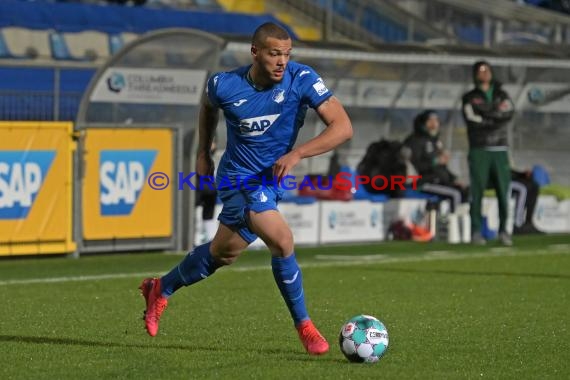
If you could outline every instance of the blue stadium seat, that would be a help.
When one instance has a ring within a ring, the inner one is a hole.
[[[54,59],[59,60],[71,60],[72,57],[68,49],[64,39],[62,35],[59,33],[52,32],[49,37],[52,51],[52,55]]]
[[[212,11],[196,10],[151,9],[143,7],[128,7],[116,5],[109,5],[105,6],[71,3],[26,2],[14,0],[2,0],[0,4],[0,27],[11,25],[32,29],[54,30],[61,33],[73,33],[88,30],[93,30],[113,34],[127,32],[140,34],[153,30],[177,27],[193,28],[213,33],[219,33],[250,36],[258,24],[269,21],[279,22],[274,16],[268,14],[258,15],[225,12],[214,0],[202,0],[202,7],[210,7]],[[292,29],[287,28],[294,40],[298,38]]]
[[[9,50],[6,44],[2,33],[0,29],[0,58],[11,58],[11,55]]]
[[[483,44],[484,40],[483,32],[480,27],[472,26],[465,26],[457,25],[454,27],[455,33],[460,40],[470,43],[479,45]]]
[[[110,34],[109,37],[109,49],[112,55],[116,53],[124,46],[124,42],[122,36],[119,34]]]

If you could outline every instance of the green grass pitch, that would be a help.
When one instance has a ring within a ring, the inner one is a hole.
[[[0,260],[0,379],[240,379],[244,378],[273,379],[569,379],[570,372],[570,235],[515,237],[515,247],[504,248],[494,244],[485,247],[409,242],[297,249],[303,272],[306,298],[310,315],[331,344],[330,353],[320,357],[310,357],[303,350],[272,276],[269,255],[266,251],[248,251],[234,266],[222,269],[210,278],[175,294],[163,316],[158,337],[150,338],[143,328],[142,314],[144,302],[137,288],[144,276],[152,274],[160,275],[180,261],[182,255],[154,253],[92,255],[76,260],[68,258],[25,258]],[[387,354],[376,364],[352,364],[344,358],[338,346],[338,333],[345,320],[362,313],[375,316],[384,322],[390,334],[390,344]]]

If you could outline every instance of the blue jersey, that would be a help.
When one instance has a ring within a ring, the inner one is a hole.
[[[245,66],[229,72],[220,72],[209,77],[207,85],[207,94],[212,104],[222,109],[226,120],[227,132],[227,146],[219,164],[216,181],[218,185],[223,177],[226,181],[250,176],[259,178],[272,176],[272,167],[276,160],[291,150],[295,143],[299,130],[303,124],[308,107],[316,108],[324,101],[332,96],[332,92],[326,87],[322,79],[311,67],[290,61],[287,65],[281,82],[262,90],[256,90],[246,77],[251,65]]]

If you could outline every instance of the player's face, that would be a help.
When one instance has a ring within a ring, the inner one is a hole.
[[[255,50],[254,58],[260,70],[261,74],[272,82],[280,82],[283,77],[285,69],[289,60],[292,47],[291,39],[284,40],[280,40],[269,36],[265,41],[265,44],[260,48]]]
[[[490,67],[484,64],[479,67],[479,68],[477,72],[477,80],[481,83],[488,83],[492,80],[492,75]]]

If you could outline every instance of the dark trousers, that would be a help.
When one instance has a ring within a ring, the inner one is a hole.
[[[507,151],[489,151],[482,148],[474,148],[469,151],[468,159],[470,174],[470,182],[471,197],[470,214],[473,234],[481,231],[482,221],[481,209],[484,192],[488,186],[495,189],[498,202],[500,223],[499,228],[499,232],[506,232],[506,227],[508,212],[509,191],[511,178],[511,171]]]
[[[203,206],[202,215],[202,220],[209,220],[213,219],[215,209],[217,194],[216,190],[210,189],[205,189],[201,190],[198,190],[196,196],[196,206],[201,205]]]
[[[450,212],[454,213],[459,205],[466,202],[468,198],[468,189],[452,184],[446,185],[430,183],[426,183],[421,186],[421,191],[425,193],[436,195],[443,198],[450,200]]]
[[[513,175],[512,180],[512,194],[516,197],[515,220],[515,224],[518,228],[525,224],[532,224],[532,219],[540,189],[538,184],[533,179],[518,175]]]

